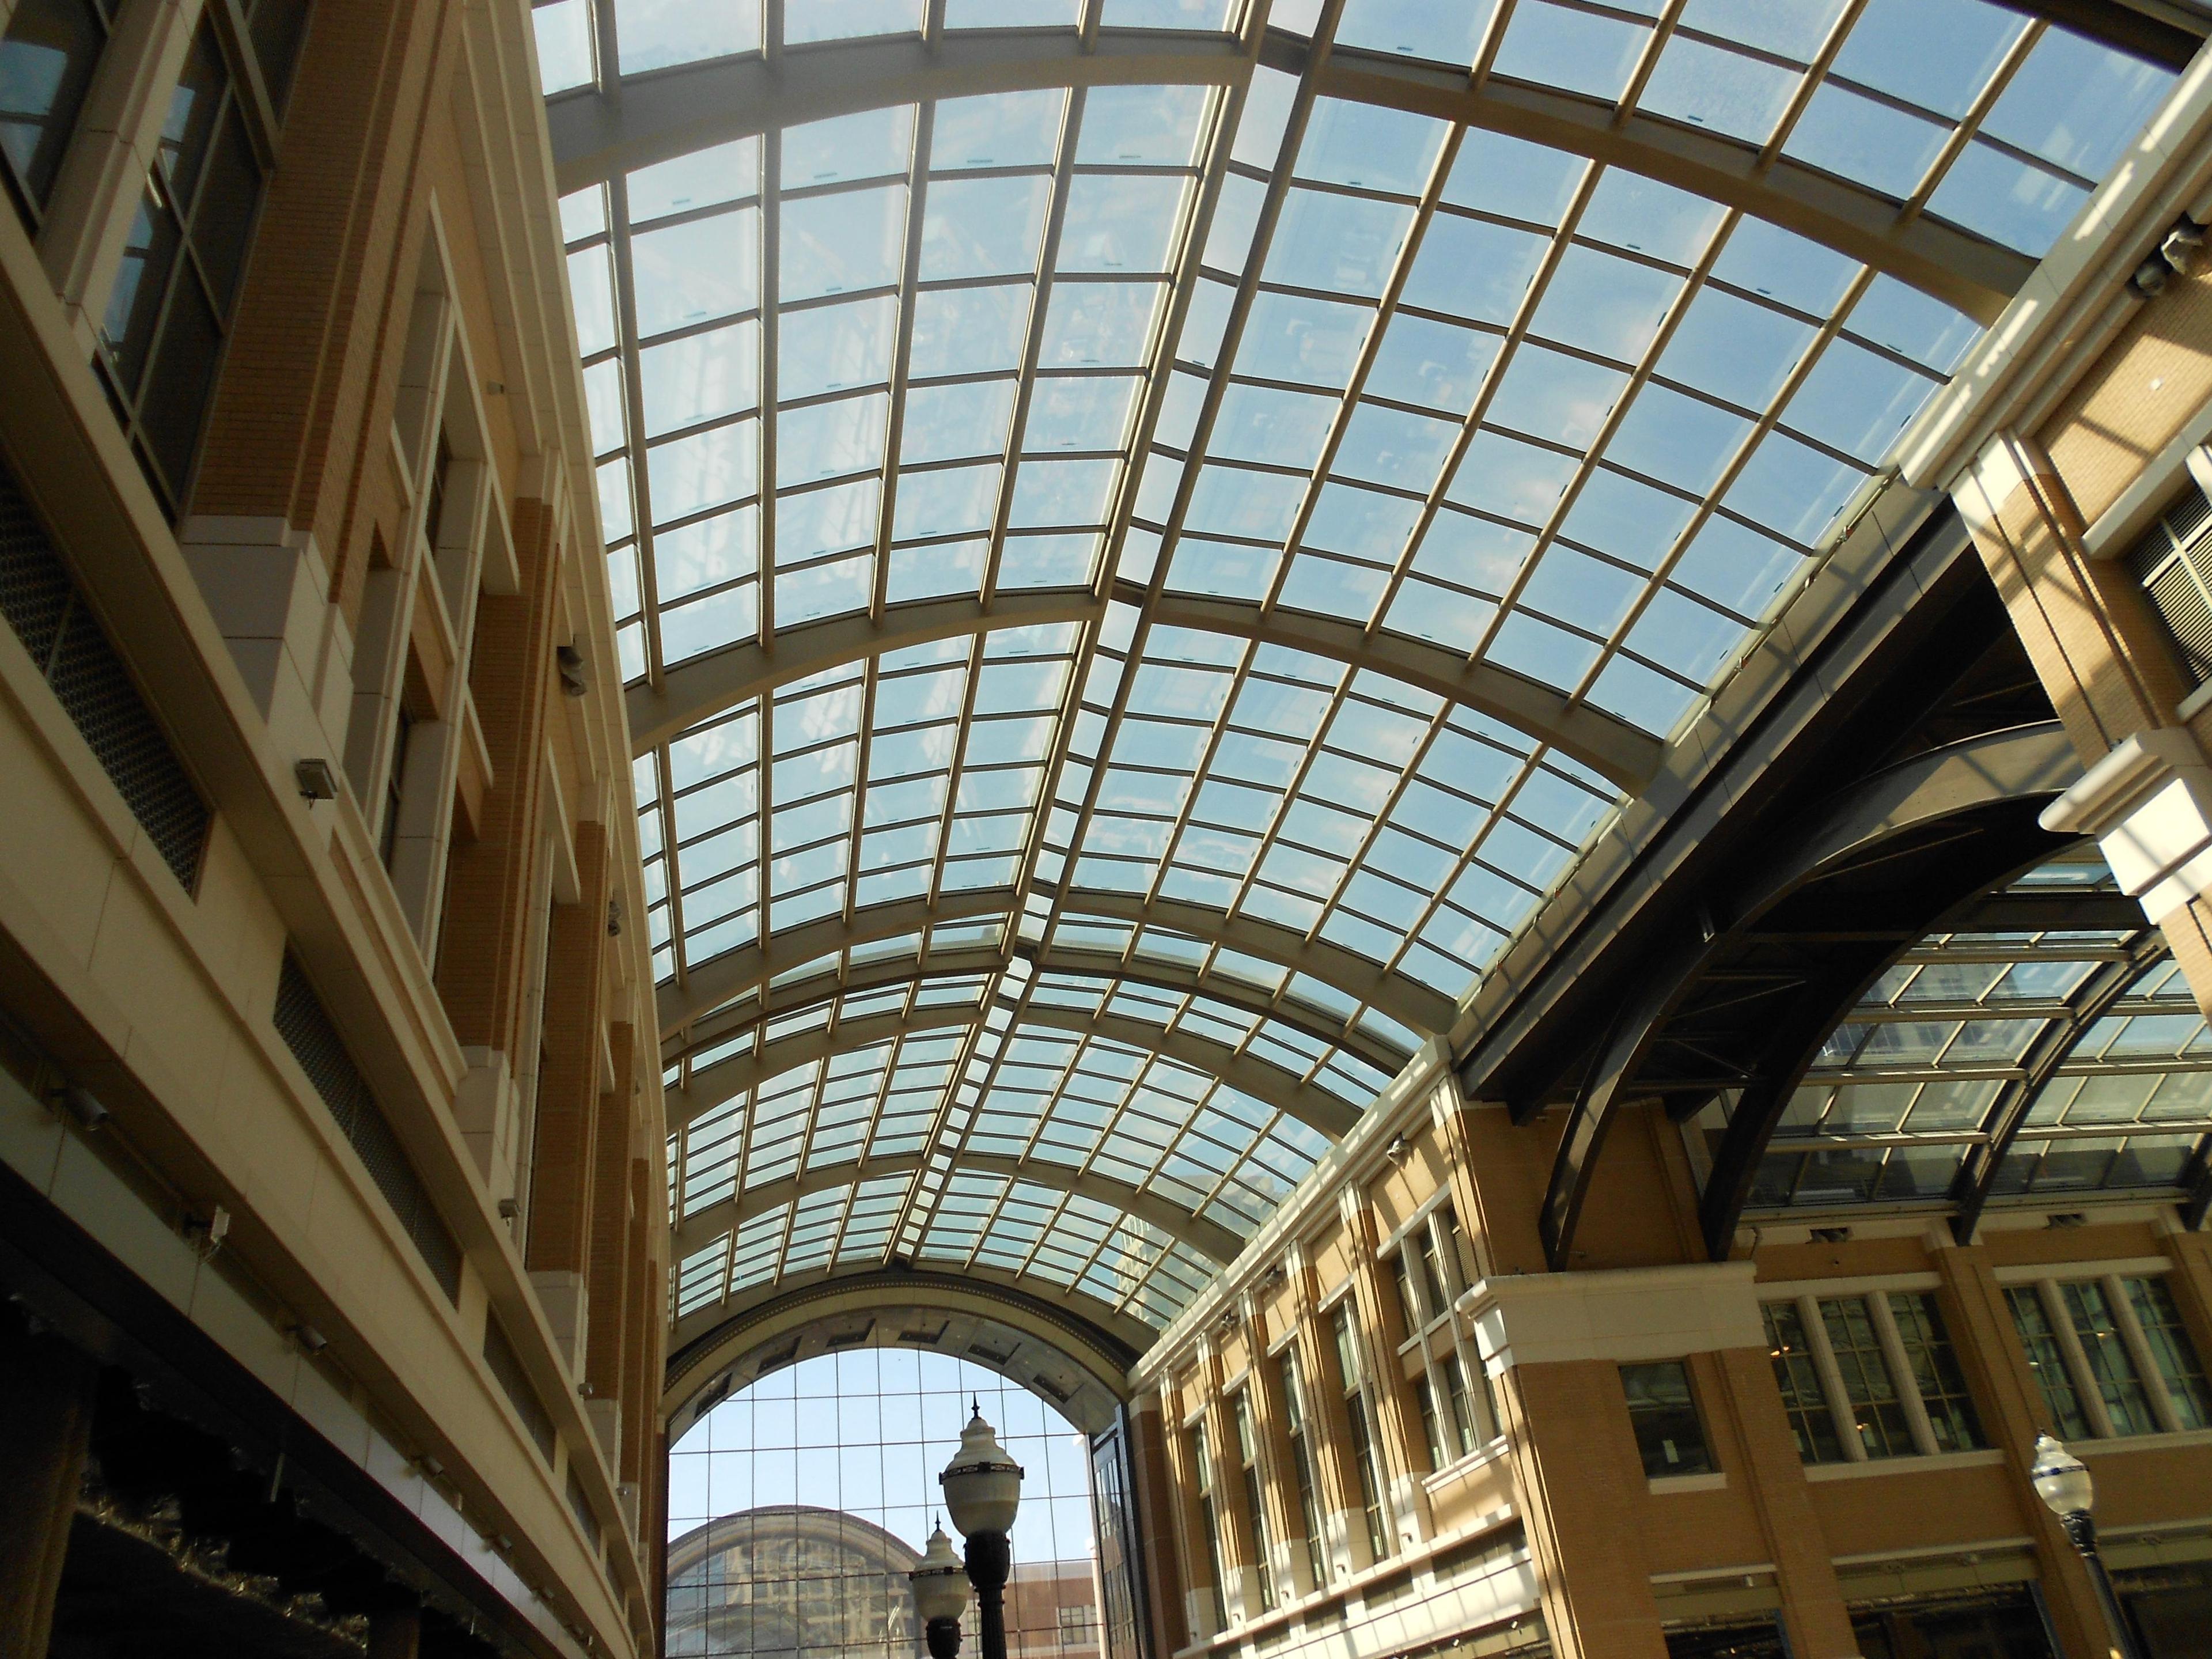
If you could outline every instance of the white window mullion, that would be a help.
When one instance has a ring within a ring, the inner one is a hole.
[[[2052,1327],[2082,1410],[2098,1438],[2113,1438],[2115,1431],[2094,1372],[2089,1364],[2058,1282],[2051,1279],[2038,1280],[2035,1288],[2043,1303],[2046,1317]]]
[[[1933,1429],[1917,1389],[1917,1381],[1898,1328],[1887,1292],[1875,1291],[1865,1297],[1899,1400],[1906,1413],[1917,1448],[1922,1455],[1933,1455],[1938,1449]]]
[[[2101,1281],[2124,1341],[2142,1382],[2161,1432],[2181,1432],[2184,1427],[2166,1388],[2165,1377],[2146,1336],[2121,1276],[2106,1274]]]
[[[1846,1459],[1856,1463],[1867,1462],[1867,1454],[1840,1369],[1827,1336],[1818,1298],[1807,1295],[1797,1299],[1800,1316],[1821,1383],[1833,1424]]]

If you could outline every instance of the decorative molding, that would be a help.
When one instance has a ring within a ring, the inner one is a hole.
[[[1753,1262],[1745,1261],[1640,1268],[1517,1275],[1486,1279],[1462,1293],[1456,1308],[1473,1325],[1484,1360],[1504,1367],[1585,1360],[1637,1362],[1766,1345]]]
[[[2168,726],[2135,734],[2124,740],[2042,812],[2038,822],[2053,833],[2094,836],[2124,892],[2142,901],[2147,917],[2155,924],[2212,887],[2212,769],[2193,735],[2186,728]]]

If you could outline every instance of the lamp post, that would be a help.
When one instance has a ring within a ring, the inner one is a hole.
[[[968,1600],[969,1588],[963,1563],[939,1524],[930,1535],[923,1559],[909,1574],[918,1613],[923,1620],[929,1659],[957,1659],[962,1640],[958,1622]]]
[[[1023,1471],[999,1444],[994,1429],[981,1417],[979,1403],[962,1437],[961,1446],[940,1476],[949,1515],[967,1541],[966,1572],[977,1594],[982,1659],[1007,1659],[1002,1594],[1011,1570],[1008,1534],[1018,1506]]]
[[[2094,1502],[2094,1480],[2087,1467],[2056,1438],[2045,1432],[2039,1435],[2030,1476],[2037,1493],[2057,1519],[2087,1568],[2112,1637],[2113,1659],[2142,1659],[2098,1548],[2091,1511]]]

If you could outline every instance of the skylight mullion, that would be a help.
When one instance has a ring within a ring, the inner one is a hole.
[[[1083,1055],[1087,1053],[1091,1038],[1089,1033],[1066,1033],[1059,1028],[1043,1027],[1058,1034],[1074,1036],[1073,1051],[1062,1063],[1060,1077],[1044,1097],[1037,1122],[1027,1139],[1022,1156],[1025,1159],[1036,1157],[1047,1127],[1051,1124],[1066,1094]],[[1028,1005],[1025,1000],[1024,1008],[1026,1012]]]
[[[621,76],[617,9],[614,0],[586,0],[591,8],[594,40],[596,89],[601,96],[619,100]]]
[[[1036,270],[1018,378],[1015,402],[1001,459],[1001,472],[980,592],[981,605],[988,611],[994,596],[1012,508],[1027,422],[1035,392],[1038,363],[1071,190],[1072,172],[1085,99],[1085,88],[1079,86],[1067,90],[1052,179],[1051,197]]]
[[[886,1260],[902,1248],[918,1249],[934,1221],[977,1117],[988,1096],[1007,1040],[1019,1024],[1019,1014],[1035,982],[1032,975],[1014,1000],[1014,1016],[1001,1036],[956,1141],[948,1150],[946,1139],[968,1069],[1006,979],[1003,968],[988,981],[976,1022],[967,1028],[924,1136],[917,1176],[902,1200],[887,1237]],[[926,1188],[923,1176],[938,1169],[941,1178],[933,1193]]]
[[[1872,266],[1862,265],[1845,289],[1832,314],[1801,356],[1758,422],[1747,431],[1710,489],[1704,502],[1676,537],[1624,616],[1613,627],[1604,647],[1569,696],[1569,709],[1579,706],[1590,692],[1599,675],[1651,603],[1704,526],[1717,510],[1717,505],[1767,434],[1779,423],[1781,415],[1843,327],[1848,315],[1874,282],[1876,273]]]
[[[1486,838],[1508,812],[1511,803],[1539,770],[1545,749],[1540,744],[1524,761],[1500,793],[1499,801],[1482,812],[1480,828],[1454,855],[1450,871],[1422,907],[1415,922],[1405,932],[1394,955],[1385,966],[1393,972],[1440,908],[1444,908],[1445,897],[1470,866],[1480,861],[1478,855]],[[1515,928],[1477,915],[1473,919],[1510,938]],[[1390,807],[1395,808],[1405,786],[1402,781],[1399,791],[1393,793]],[[1439,956],[1449,954],[1431,945]],[[1364,860],[1369,847],[1363,846],[1361,857]],[[1479,970],[1470,967],[1470,976]]]
[[[1953,164],[1972,140],[1979,125],[2049,26],[2040,18],[2030,20],[2020,32],[1935,156],[1898,217],[1900,228],[1917,219]]]
[[[1515,15],[1516,0],[1499,0],[1486,26],[1473,61],[1469,74],[1469,89],[1477,98],[1484,95],[1496,59]]]
[[[1615,125],[1625,120],[1637,106],[1663,51],[1673,36],[1685,5],[1685,0],[1668,0],[1657,19],[1652,21],[1646,39],[1627,82],[1616,103]]]
[[[757,639],[772,642],[775,631],[777,461],[776,441],[780,357],[781,161],[782,130],[772,127],[762,137],[760,333],[757,514]],[[769,784],[774,751],[768,743],[768,714],[772,697],[764,694],[760,700],[762,720],[762,831],[763,883],[760,937],[766,941],[769,921],[766,871]],[[782,0],[765,0],[764,37],[771,60],[781,41]]]
[[[857,889],[860,876],[860,854],[869,784],[869,767],[877,714],[881,655],[871,654],[863,664],[862,698],[850,811],[847,829],[848,844],[842,917],[848,929],[853,925],[857,902]],[[887,541],[878,542],[878,596],[882,592],[881,573],[887,565]],[[886,468],[886,489],[890,474],[896,468]]]
[[[1440,706],[1430,718],[1427,732],[1412,757],[1398,771],[1397,778],[1360,837],[1357,848],[1343,860],[1344,868],[1333,893],[1322,902],[1321,912],[1307,933],[1309,942],[1319,939],[1322,928],[1340,906],[1353,877],[1367,868],[1367,862],[1384,827],[1435,744],[1437,734],[1447,727],[1455,706],[1448,700],[1440,700]],[[1410,933],[1402,935],[1397,950],[1382,965],[1390,969],[1403,951]]]
[[[1742,216],[1731,208],[1708,238],[1699,258],[1673,299],[1625,385],[1578,460],[1576,471],[1560,494],[1486,625],[1473,654],[1478,660],[1486,655],[1545,557],[1559,538],[1561,528],[1600,466],[1603,454],[1633,407]],[[1367,630],[1371,636],[1388,603],[1394,599],[1419,544],[1409,541]],[[1436,483],[1419,527],[1425,532],[1449,481],[1449,470]],[[1640,575],[1644,584],[1638,612],[1663,580],[1669,560],[1660,572]],[[1592,684],[1611,653],[1601,651],[1588,679]],[[1719,485],[1706,498],[1716,502],[1726,486]],[[1808,354],[1797,366],[1801,374],[1816,352]],[[1532,289],[1548,283],[1552,265]],[[1595,189],[1595,173],[1588,182]],[[1525,313],[1533,321],[1533,307]]]
[[[1249,678],[1258,649],[1257,641],[1249,641],[1231,674],[1231,686],[1218,714],[1215,717],[1206,744],[1187,782],[1184,797],[1172,821],[1155,872],[1144,897],[1148,907],[1158,899],[1169,871],[1189,823],[1198,795],[1210,775],[1222,740],[1231,723],[1231,716]]]
[[[1233,362],[1291,184],[1295,159],[1304,136],[1316,94],[1316,77],[1328,58],[1344,0],[1322,0],[1305,73],[1297,87],[1258,215],[1244,270],[1238,279],[1213,370],[1209,377],[1176,493],[1163,528],[1160,545],[1132,636],[1127,644],[1125,664],[1069,841],[1070,871],[1055,890],[1045,925],[1048,940],[1058,922],[1073,877],[1073,862],[1080,860],[1104,776],[1151,630],[1149,613],[1164,592],[1177,539],[1200,475],[1200,462],[1224,399]],[[1217,175],[1227,167],[1226,149],[1213,161]]]
[[[1794,88],[1771,134],[1759,150],[1752,169],[1753,178],[1762,176],[1771,171],[1856,24],[1869,0],[1846,0]]]
[[[963,687],[961,709],[955,729],[957,734],[951,762],[947,769],[945,800],[939,810],[938,839],[927,891],[927,908],[933,913],[941,896],[959,786],[974,721],[976,696],[986,655],[989,630],[980,629],[969,639],[968,667]]]
[[[1260,607],[1263,618],[1275,609],[1347,430],[1356,413],[1364,388],[1443,191],[1466,130],[1456,125],[1448,127],[1416,207],[1414,216],[1395,257],[1392,269],[1317,457],[1284,541],[1282,554]]]
[[[690,963],[684,923],[684,903],[674,802],[670,785],[672,775],[667,744],[663,742],[651,750],[657,777],[657,798],[654,807],[661,821],[661,854],[673,967],[673,981],[679,988],[686,985]]]
[[[641,352],[637,331],[636,292],[632,260],[626,175],[617,173],[606,184],[616,298],[617,349],[621,356],[627,436],[624,463],[629,473],[632,500],[632,541],[638,566],[648,686],[659,687],[665,678],[650,487],[645,448]],[[599,10],[612,11],[611,0],[603,0]]]
[[[924,101],[917,109],[908,172],[906,234],[896,323],[877,537],[868,614],[872,620],[880,620],[886,601],[909,374],[913,332],[933,133],[934,102]],[[929,18],[936,33],[925,29],[926,42],[942,38],[945,0],[930,0]],[[856,853],[860,823],[856,808],[854,832]]]

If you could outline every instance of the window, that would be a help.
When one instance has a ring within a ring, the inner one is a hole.
[[[0,45],[0,158],[4,158],[4,171],[33,228],[49,199],[112,26],[112,9],[93,0],[19,0]]]
[[[1334,1318],[1334,1334],[1343,1384],[1348,1431],[1371,1558],[1379,1561],[1392,1553],[1390,1536],[1383,1510],[1383,1489],[1364,1389],[1351,1301],[1347,1298],[1336,1308]]]
[[[2120,1437],[2212,1427],[2212,1392],[2170,1287],[2161,1276],[2107,1276],[2008,1287],[2007,1299],[2051,1428],[2063,1437]]]
[[[1286,1434],[1291,1448],[1292,1471],[1299,1503],[1299,1515],[1304,1528],[1311,1586],[1317,1589],[1328,1582],[1312,1452],[1295,1352],[1285,1352],[1279,1364]]]
[[[1226,1577],[1215,1497],[1213,1474],[1205,1427],[1202,1422],[1191,1427],[1190,1445],[1199,1503],[1200,1528],[1212,1576],[1212,1599],[1218,1629],[1225,1629],[1229,1622],[1226,1598]]]
[[[2183,666],[2197,684],[2212,674],[2212,602],[2208,602],[2208,579],[2212,574],[2212,503],[2193,482],[2126,556],[2129,566],[2169,634]]]
[[[1416,1380],[1413,1385],[1427,1448],[1432,1469],[1443,1469],[1452,1459],[1443,1435],[1434,1391],[1428,1378],[1423,1377]]]
[[[1620,1366],[1620,1374],[1628,1404],[1629,1414],[1645,1473],[1652,1478],[1710,1473],[1714,1468],[1696,1408],[1686,1364],[1680,1360]]]
[[[1263,1495],[1254,1419],[1248,1390],[1240,1390],[1232,1401],[1232,1415],[1237,1438],[1248,1527],[1261,1612],[1273,1611],[1276,1598],[1265,1517]]]
[[[1446,1359],[1442,1366],[1446,1380],[1454,1431],[1461,1455],[1471,1455],[1478,1447],[1496,1435],[1494,1400],[1487,1400],[1491,1420],[1486,1424],[1478,1415],[1478,1407],[1468,1384],[1467,1363],[1463,1357],[1455,1353]],[[1487,1392],[1488,1377],[1486,1372],[1483,1375]]]
[[[100,331],[95,367],[151,484],[172,514],[179,509],[190,481],[261,197],[264,167],[248,125],[250,100],[240,97],[212,12],[196,30],[141,197]]]
[[[1773,1370],[1802,1460],[1808,1463],[1841,1462],[1845,1455],[1828,1405],[1800,1310],[1795,1304],[1768,1304],[1763,1310]]]
[[[1773,1373],[1802,1461],[1809,1464],[1858,1462],[1981,1449],[1988,1443],[1935,1296],[1926,1291],[1890,1292],[1769,1303],[1763,1310]]]

